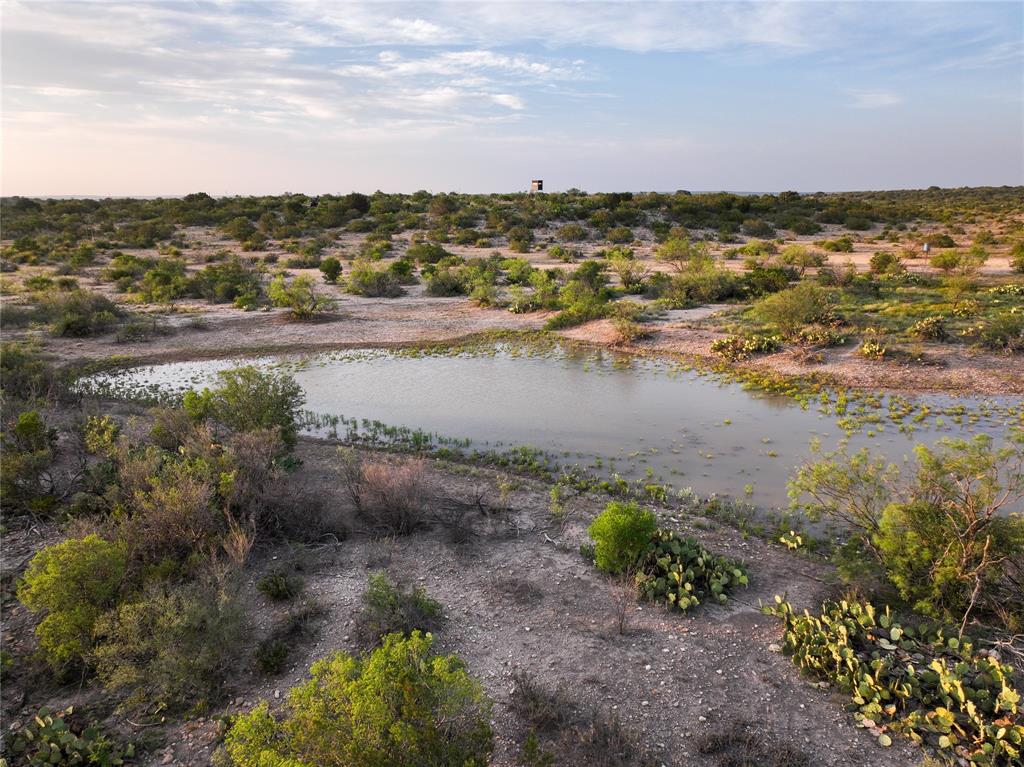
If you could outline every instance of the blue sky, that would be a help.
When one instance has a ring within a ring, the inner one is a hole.
[[[444,190],[495,192],[524,189],[531,177],[544,177],[550,189],[803,191],[1024,183],[1024,4],[1019,2],[481,3],[202,2],[130,3],[6,0],[2,18],[2,194],[170,195],[202,190],[214,194]]]

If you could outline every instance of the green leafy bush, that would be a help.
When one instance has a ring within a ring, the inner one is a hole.
[[[240,308],[253,308],[262,293],[261,275],[258,270],[244,263],[238,257],[233,257],[223,263],[211,264],[205,267],[194,275],[190,283],[189,290],[195,296],[204,298],[212,303],[233,303]]]
[[[1024,239],[1017,242],[1013,245],[1009,254],[1009,262],[1012,270],[1019,274],[1024,274]]]
[[[588,534],[595,543],[594,550],[594,561],[599,570],[610,573],[621,573],[634,566],[657,529],[657,521],[652,513],[631,502],[610,502],[604,511],[594,519],[588,529]]]
[[[663,243],[656,247],[654,254],[655,258],[670,265],[678,272],[684,272],[694,267],[706,265],[711,259],[709,246],[704,241],[692,242],[687,237],[671,237]]]
[[[976,331],[977,340],[980,345],[989,350],[1017,354],[1024,352],[1024,311],[1011,311],[1001,312],[980,324]]]
[[[33,513],[47,513],[53,509],[56,494],[50,468],[56,456],[57,432],[49,428],[37,410],[28,410],[19,414],[13,423],[5,424],[0,445],[0,501],[6,514]]]
[[[619,226],[608,229],[605,233],[605,239],[609,242],[622,244],[632,242],[634,238],[633,232],[628,226]]]
[[[127,562],[124,544],[108,542],[93,534],[80,539],[70,539],[44,548],[31,559],[17,591],[18,599],[31,611],[44,614],[35,631],[48,664],[57,669],[84,660],[93,646],[95,625],[105,611],[115,605],[120,592]]]
[[[869,265],[871,273],[876,275],[891,274],[904,270],[900,257],[895,253],[888,251],[878,251],[872,255]]]
[[[326,282],[333,284],[337,282],[343,270],[342,265],[339,259],[335,257],[328,257],[321,261],[319,268],[323,275]]]
[[[686,611],[699,605],[704,599],[711,599],[721,604],[727,602],[727,593],[737,586],[745,586],[749,583],[746,568],[738,561],[709,552],[693,539],[680,537],[675,531],[659,530],[641,553],[637,583],[640,593],[650,600],[664,603],[671,608]]]
[[[85,290],[80,289],[65,292],[49,293],[38,295],[35,299],[36,313],[39,320],[50,323],[50,332],[55,336],[68,337],[87,337],[104,333],[113,328],[125,313],[105,296]]]
[[[779,262],[783,264],[797,268],[801,274],[809,267],[822,267],[825,263],[825,257],[823,254],[810,250],[804,246],[796,244],[792,244],[783,249],[779,255]]]
[[[412,259],[421,264],[435,264],[441,260],[452,255],[440,245],[426,242],[421,242],[410,246],[407,251],[407,256]]]
[[[848,236],[844,236],[831,240],[823,240],[815,241],[815,245],[829,252],[844,252],[848,253],[853,252],[853,240]]]
[[[234,649],[240,641],[242,626],[241,611],[232,601],[212,588],[196,584],[174,587],[158,584],[148,588],[137,601],[124,602],[97,622],[95,629],[96,645],[90,657],[105,689],[125,693],[124,708],[159,706],[175,710],[204,710],[216,699],[226,674],[234,662]]]
[[[11,341],[0,344],[0,388],[5,398],[29,399],[47,396],[53,390],[55,381],[52,369],[40,351],[37,345],[25,342]]]
[[[755,265],[748,272],[743,275],[742,287],[746,295],[752,298],[764,296],[784,290],[797,275],[795,271],[788,267]]]
[[[559,227],[556,231],[556,238],[563,242],[581,242],[586,240],[588,236],[586,228],[577,223],[570,223]]]
[[[289,446],[294,446],[297,437],[298,417],[305,400],[301,386],[287,373],[264,372],[253,366],[244,366],[218,373],[219,385],[213,389],[204,388],[201,392],[190,390],[185,393],[183,407],[195,419],[211,418],[235,430],[244,431],[278,427],[282,441]]]
[[[301,275],[289,280],[282,275],[278,275],[270,282],[267,292],[270,299],[275,307],[288,309],[292,317],[301,320],[310,319],[331,308],[334,303],[317,292],[313,278],[307,275]]]
[[[426,294],[433,297],[448,297],[465,294],[467,289],[466,281],[460,271],[450,268],[444,268],[438,270],[426,280],[425,287]]]
[[[832,309],[832,299],[829,292],[811,282],[802,282],[797,285],[761,299],[753,308],[754,315],[763,321],[778,328],[785,335],[789,336],[795,334],[801,326],[830,319]]]
[[[755,237],[773,237],[775,233],[774,228],[768,222],[758,219],[746,219],[740,228],[744,235]]]
[[[355,261],[350,269],[346,285],[347,292],[368,297],[386,297],[391,298],[403,295],[405,291],[399,278],[387,268],[383,268],[364,258],[360,258]]]
[[[375,646],[388,634],[410,635],[415,631],[427,632],[438,627],[443,619],[442,606],[436,601],[430,598],[422,588],[403,589],[395,585],[383,571],[371,575],[362,598],[363,607],[356,620],[355,634],[360,642],[367,647]]]
[[[1020,763],[1024,742],[1024,719],[1019,712],[1020,694],[1012,685],[1012,669],[987,652],[976,652],[970,639],[950,637],[937,627],[905,625],[897,621],[888,607],[879,613],[871,603],[844,600],[823,603],[820,616],[797,615],[789,603],[776,596],[776,605],[765,609],[784,621],[783,651],[811,676],[830,682],[849,695],[857,710],[856,716],[876,733],[880,744],[887,747],[892,741],[886,731],[900,732],[919,743],[926,743],[944,754],[981,767],[1011,767]]]
[[[99,767],[118,767],[131,761],[134,754],[134,745],[117,742],[96,726],[78,727],[68,722],[74,712],[72,706],[62,711],[53,712],[43,707],[30,721],[9,733],[6,739],[7,750],[17,761],[13,763],[30,767],[85,765],[95,765]]]
[[[431,636],[416,632],[409,638],[391,634],[372,654],[359,659],[340,652],[311,666],[311,680],[291,690],[283,713],[275,717],[265,702],[235,720],[225,739],[225,750],[234,767],[415,767],[484,767],[493,749],[493,735],[489,724],[490,706],[478,682],[471,677],[458,657],[433,655]]]
[[[801,466],[790,482],[790,494],[796,508],[803,508],[813,521],[826,516],[846,524],[858,549],[875,558],[888,578],[915,609],[932,617],[965,625],[973,613],[1018,632],[1024,627],[1024,596],[1018,587],[1024,577],[1024,519],[1018,514],[1001,512],[1024,497],[1024,433],[1010,429],[1004,446],[996,446],[990,437],[980,435],[972,440],[941,440],[936,447],[917,446],[914,474],[902,481],[900,470],[863,450],[851,455],[841,450]]]
[[[159,303],[167,303],[186,294],[189,288],[189,282],[184,261],[180,259],[167,258],[157,260],[150,265],[145,272],[138,286],[139,297],[144,301]]]

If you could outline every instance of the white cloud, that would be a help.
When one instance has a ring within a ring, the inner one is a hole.
[[[850,105],[855,108],[866,109],[874,109],[895,106],[903,103],[903,98],[898,94],[886,91],[854,91],[849,94],[853,100]]]
[[[522,98],[513,94],[494,94],[490,97],[494,103],[508,108],[514,110],[521,110],[525,108],[525,104]]]

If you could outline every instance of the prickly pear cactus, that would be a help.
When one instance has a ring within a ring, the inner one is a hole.
[[[977,767],[1020,767],[1024,748],[1024,718],[1018,708],[1022,697],[1012,684],[1013,669],[988,652],[977,652],[969,639],[950,636],[939,626],[900,624],[887,606],[881,613],[869,602],[843,601],[823,603],[820,615],[796,614],[789,603],[776,596],[776,604],[765,608],[765,612],[784,619],[783,650],[796,664],[816,678],[827,680],[849,694],[859,722],[877,734],[880,745],[892,744],[887,731],[900,732],[945,754]]]
[[[640,593],[649,599],[667,604],[670,608],[687,611],[708,600],[723,605],[727,600],[727,595],[734,587],[747,585],[748,577],[745,568],[740,562],[709,552],[693,539],[681,537],[672,530],[658,530],[640,557],[637,582]]]

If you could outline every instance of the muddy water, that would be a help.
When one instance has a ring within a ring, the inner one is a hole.
[[[604,476],[616,472],[630,480],[647,476],[680,489],[689,487],[699,494],[726,494],[764,506],[786,505],[786,481],[793,468],[810,455],[809,441],[819,438],[824,448],[833,448],[846,437],[854,448],[867,445],[898,464],[910,457],[915,442],[933,443],[942,436],[962,437],[977,433],[1002,434],[1013,417],[1004,412],[1020,403],[934,396],[911,398],[911,403],[928,405],[934,413],[907,434],[889,419],[886,409],[874,411],[882,422],[860,426],[849,438],[834,414],[820,412],[816,402],[805,408],[790,398],[760,394],[661,362],[623,358],[606,352],[561,350],[543,355],[525,355],[501,348],[489,353],[411,356],[376,350],[327,354],[303,358],[250,360],[251,364],[282,366],[293,374],[306,393],[308,409],[321,413],[369,419],[469,440],[473,448],[496,449],[527,445],[552,453],[562,465],[578,464]],[[240,364],[239,360],[180,362],[117,373],[114,385],[128,389],[153,385],[174,390],[211,384],[217,371]],[[934,414],[957,404],[984,413],[974,424],[956,424],[956,416]]]

